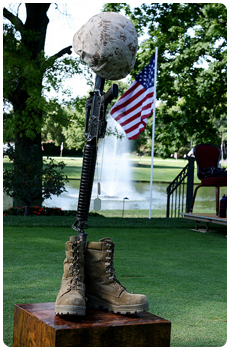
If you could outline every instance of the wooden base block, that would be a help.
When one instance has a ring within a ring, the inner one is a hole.
[[[14,330],[13,347],[59,347],[75,347],[130,346],[140,346],[163,347],[170,346],[170,340],[171,322],[154,315],[147,312],[127,316],[109,313],[105,311],[91,310],[87,310],[86,316],[60,317],[54,313],[55,303],[36,303],[34,304],[21,304],[15,305],[14,314]]]

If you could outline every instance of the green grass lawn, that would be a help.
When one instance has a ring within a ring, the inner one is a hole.
[[[177,159],[179,160],[171,159],[167,159],[165,160],[157,158],[154,158],[154,162],[153,181],[158,182],[171,182],[180,172],[187,164],[187,160]],[[143,181],[150,182],[151,164],[151,158],[146,156],[147,157],[141,157],[130,155],[129,163],[132,168],[132,180]],[[68,177],[70,179],[80,179],[81,177],[82,158],[78,158],[54,157],[58,161],[64,161],[66,165],[64,172]],[[13,164],[9,162],[7,158],[4,158],[3,163],[3,169],[7,168],[11,168]],[[194,178],[195,182],[199,181],[196,176],[196,170]]]
[[[172,182],[174,179],[187,164],[188,162],[187,160],[177,159],[179,160],[171,159],[166,159],[154,158],[153,167],[153,181],[158,182]],[[130,159],[131,167],[132,165],[132,170],[133,180],[150,181],[151,165],[151,157],[133,157],[133,155]],[[197,181],[196,172],[194,172],[195,176],[195,181]]]
[[[223,346],[226,341],[226,265],[226,237],[227,231],[225,227],[210,224],[210,228],[216,231],[205,234],[191,231],[195,223],[182,219],[142,218],[142,213],[133,210],[134,217],[130,217],[128,211],[126,218],[121,219],[121,212],[112,213],[107,211],[109,216],[101,215],[89,216],[88,240],[97,241],[101,238],[109,236],[116,243],[114,260],[117,277],[130,292],[143,293],[148,297],[150,305],[150,312],[171,321],[172,325],[171,340],[171,346],[178,347],[198,347]],[[74,221],[74,217],[30,217],[4,216],[4,318],[3,322],[4,332],[4,343],[12,347],[14,304],[27,303],[54,302],[58,293],[63,272],[64,246],[70,235],[74,235],[74,231],[70,227]]]

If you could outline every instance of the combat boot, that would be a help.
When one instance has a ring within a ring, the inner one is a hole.
[[[86,294],[88,301],[87,305],[97,309],[97,308],[102,307],[114,313],[127,314],[132,314],[149,310],[149,304],[146,295],[128,293],[126,289],[117,279],[115,275],[114,265],[113,263],[115,243],[110,240],[110,238],[105,238],[95,242],[89,242],[87,243],[85,259],[85,272]]]
[[[65,315],[85,315],[86,306],[85,295],[84,272],[84,242],[78,241],[76,236],[71,236],[69,241],[65,242],[65,247],[66,257],[64,261],[64,271],[61,283],[61,287],[58,294],[55,305],[55,313],[60,316]]]

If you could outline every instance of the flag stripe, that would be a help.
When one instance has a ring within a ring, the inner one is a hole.
[[[135,102],[145,91],[143,87],[136,82],[136,86],[137,85],[134,91],[136,92],[134,93],[127,93],[126,97],[124,97],[124,95],[119,99],[113,108],[111,112],[111,116],[112,115],[117,111],[120,111],[122,108],[129,107],[133,105],[135,105],[136,104],[131,102]],[[141,98],[138,99],[141,100]]]
[[[120,119],[126,117],[124,116],[128,115],[128,117],[133,115],[133,112],[137,109],[141,109],[143,104],[144,104],[150,100],[151,103],[149,104],[152,104],[153,92],[152,92],[148,94],[143,98],[143,96],[140,101],[133,106],[131,106],[128,108],[123,108],[123,107],[114,115],[113,116],[114,119],[119,122]]]
[[[110,112],[112,116],[123,128],[127,135],[128,139],[135,139],[139,136],[140,132],[143,132],[146,127],[147,119],[153,112],[154,90],[155,61],[155,55],[150,62],[138,75],[135,80],[130,87],[115,104]]]
[[[146,117],[142,119],[140,120],[142,121],[138,121],[135,119],[130,122],[131,123],[126,123],[124,126],[123,124],[121,125],[127,134],[128,132],[129,134],[130,130],[133,130],[135,126],[136,128],[138,124],[139,127],[142,123],[145,127],[146,125],[148,123],[142,120],[146,120],[147,122]],[[147,117],[151,115],[152,109],[150,113]]]
[[[124,99],[123,104],[121,100],[119,100],[113,108],[111,112],[111,114],[115,119],[119,112],[123,112],[124,110],[128,110],[127,111],[137,104],[145,101],[146,97],[148,98],[152,98],[153,96],[153,88],[150,88],[147,92],[142,86],[142,90],[140,92],[139,89],[137,94],[133,96],[135,98],[129,98],[128,100]],[[119,103],[118,103],[119,101],[121,102]]]
[[[138,127],[135,125],[132,126],[127,129],[126,128],[126,132],[127,134],[131,132],[135,129],[139,129],[137,130],[141,131],[139,130],[145,128],[146,125],[144,124],[139,124]]]
[[[138,123],[140,120],[140,116],[146,117],[151,115],[152,111],[152,101],[150,101],[150,103],[146,105],[143,106],[141,105],[130,112],[125,112],[121,113],[115,120],[119,122],[119,123],[122,127],[136,119],[136,123]],[[149,102],[149,99],[146,100]],[[128,113],[128,115],[126,114]]]
[[[140,123],[142,119],[144,119],[149,116],[150,116],[152,111],[151,104],[145,107],[148,107],[148,110],[144,109],[144,113],[143,114],[143,110],[139,110],[137,113],[133,114],[130,118],[120,122],[118,123],[125,129],[124,125],[125,126],[130,123],[130,125],[133,121],[135,122],[134,124]]]

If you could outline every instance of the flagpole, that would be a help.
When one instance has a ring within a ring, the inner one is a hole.
[[[151,170],[150,189],[150,198],[149,215],[149,219],[151,219],[151,215],[152,197],[152,191],[153,173],[153,165],[154,151],[154,147],[155,129],[155,117],[156,99],[156,88],[157,70],[157,65],[158,51],[158,47],[156,47],[155,50],[155,65],[154,84],[154,98],[153,115],[152,134],[152,140],[151,159]]]

